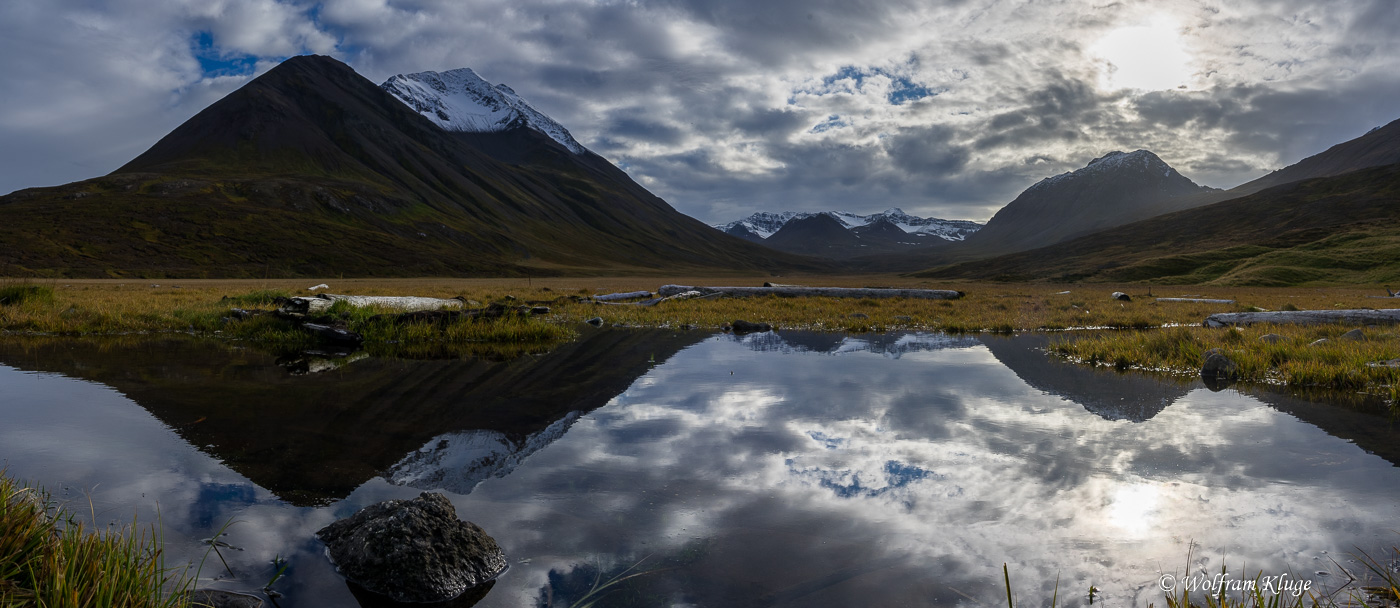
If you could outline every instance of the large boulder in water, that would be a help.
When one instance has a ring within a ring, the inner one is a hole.
[[[439,602],[454,598],[473,587],[491,580],[507,567],[505,556],[495,541],[475,524],[458,519],[453,504],[443,494],[425,492],[413,500],[390,500],[366,507],[353,515],[328,525],[315,534],[327,545],[330,557],[342,574],[364,588],[402,602]]]

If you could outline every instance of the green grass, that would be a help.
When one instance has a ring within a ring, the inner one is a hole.
[[[20,484],[0,473],[0,605],[57,608],[175,608],[189,605],[183,594],[187,582],[173,570],[165,567],[156,527],[142,528],[134,524],[121,528],[89,532],[73,513],[54,507],[50,498],[43,492]]]
[[[1340,338],[1353,327],[1337,325],[1293,326],[1258,325],[1244,328],[1212,329],[1200,327],[1177,327],[1134,332],[1113,332],[1078,338],[1067,337],[1051,342],[1050,353],[1091,365],[1110,365],[1120,370],[1137,369],[1183,375],[1198,375],[1207,350],[1219,348],[1238,365],[1238,380],[1299,387],[1368,392],[1386,397],[1394,404],[1400,396],[1400,369],[1368,364],[1400,358],[1400,328],[1365,329],[1366,340],[1357,342]],[[1281,338],[1271,343],[1261,338],[1269,333]]]
[[[42,304],[52,304],[54,300],[54,290],[52,286],[35,284],[30,282],[20,282],[14,283],[8,282],[0,286],[0,306],[19,306],[27,303]]]

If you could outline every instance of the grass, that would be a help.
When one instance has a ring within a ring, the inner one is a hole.
[[[552,311],[540,317],[509,316],[492,322],[396,325],[372,318],[386,310],[336,305],[330,314],[366,337],[365,351],[380,356],[437,357],[477,354],[499,359],[540,351],[572,336],[585,320],[599,316],[606,326],[717,329],[737,319],[769,323],[780,329],[863,332],[895,330],[1006,333],[1076,329],[1151,329],[1178,324],[1186,326],[1150,331],[1108,332],[1056,344],[1055,354],[1093,364],[1185,374],[1199,371],[1201,353],[1210,348],[1225,348],[1239,365],[1243,380],[1289,385],[1372,391],[1400,397],[1395,370],[1368,367],[1366,363],[1400,357],[1394,329],[1374,330],[1368,342],[1309,345],[1320,337],[1335,338],[1350,327],[1261,327],[1232,331],[1195,328],[1209,313],[1254,310],[1366,308],[1400,305],[1368,297],[1384,293],[1380,287],[1274,288],[948,283],[891,275],[835,277],[781,277],[779,281],[798,284],[853,287],[878,286],[955,289],[968,294],[960,300],[789,298],[772,297],[670,301],[651,307],[601,305],[578,300],[585,295],[654,289],[665,283],[697,285],[759,285],[773,277],[588,277],[533,279],[444,279],[196,280],[162,283],[103,280],[53,282],[47,296],[0,308],[0,331],[65,335],[177,332],[247,341],[287,352],[315,347],[313,338],[284,321],[265,316],[233,321],[230,308],[270,308],[276,298],[308,293],[307,286],[327,282],[332,293],[463,297],[469,305],[543,303]],[[1158,303],[1155,297],[1191,297],[1235,300],[1235,304]],[[1257,337],[1270,331],[1285,336],[1278,344],[1264,345]],[[1131,294],[1131,302],[1111,300],[1114,290]]]
[[[1297,387],[1370,392],[1384,396],[1394,404],[1400,396],[1400,369],[1367,364],[1400,358],[1400,328],[1364,329],[1365,341],[1354,341],[1340,338],[1353,327],[1337,325],[1296,326],[1280,325],[1257,325],[1243,328],[1213,329],[1198,327],[1177,327],[1137,332],[1117,332],[1057,340],[1049,347],[1052,354],[1092,365],[1106,365],[1121,370],[1135,369],[1183,375],[1198,375],[1206,350],[1220,348],[1237,366],[1239,380]],[[1280,337],[1272,342],[1262,339],[1270,334]]]
[[[1356,561],[1364,565],[1366,580],[1359,580],[1343,567],[1349,580],[1342,595],[1341,589],[1325,595],[1321,589],[1312,589],[1312,581],[1299,578],[1291,574],[1266,576],[1262,571],[1249,578],[1233,577],[1223,564],[1218,576],[1213,576],[1203,570],[1192,573],[1189,567],[1182,575],[1164,574],[1158,583],[1164,594],[1166,608],[1366,608],[1400,605],[1400,576],[1394,564],[1400,560],[1400,548],[1393,548],[1391,559],[1387,563],[1362,551],[1354,556]],[[1008,568],[1003,564],[1003,576],[1008,608],[1015,608]],[[1059,583],[1057,578],[1049,607],[1058,607]],[[1087,596],[1091,606],[1095,603],[1097,588],[1090,584]],[[1187,564],[1191,563],[1189,550]]]
[[[27,303],[36,304],[51,304],[54,300],[54,290],[52,286],[35,284],[27,282],[8,282],[0,286],[0,306],[20,306]]]
[[[0,605],[60,608],[146,608],[175,608],[189,605],[182,592],[187,582],[164,565],[159,535],[154,527],[140,528],[134,524],[121,528],[91,532],[71,513],[55,506],[45,492],[24,486],[0,473]]]

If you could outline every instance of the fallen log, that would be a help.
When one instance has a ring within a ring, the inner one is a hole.
[[[1222,304],[1232,304],[1236,301],[1228,299],[1215,299],[1193,298],[1181,298],[1165,297],[1163,298],[1156,298],[1155,302],[1199,303]]]
[[[1354,325],[1383,325],[1400,324],[1400,309],[1346,309],[1340,310],[1269,311],[1265,312],[1218,313],[1208,316],[1203,322],[1202,326],[1214,328],[1251,325],[1257,323],[1267,323],[1301,325],[1331,323],[1342,323]]]
[[[592,300],[596,302],[608,302],[613,301],[646,298],[650,298],[653,296],[652,292],[646,291],[629,292],[608,294],[592,296]]]
[[[718,297],[724,294],[718,293],[702,294],[700,291],[692,290],[668,296],[654,298],[638,302],[595,302],[596,304],[614,306],[635,306],[650,307],[667,301],[693,299],[708,299]]]
[[[445,308],[460,308],[463,304],[463,300],[407,296],[369,296],[326,294],[319,294],[311,297],[293,297],[282,307],[289,312],[307,314],[314,314],[329,308],[336,302],[344,301],[354,307],[377,306],[410,312],[415,311],[437,310]]]
[[[705,295],[720,294],[732,297],[745,297],[774,295],[783,297],[879,298],[948,299],[956,299],[966,295],[962,292],[949,290],[864,288],[816,287],[793,286],[789,287],[713,287],[670,285],[664,285],[657,290],[660,296],[669,296],[691,291],[698,291]]]

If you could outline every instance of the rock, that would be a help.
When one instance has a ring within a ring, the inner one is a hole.
[[[412,500],[390,500],[366,507],[353,515],[322,528],[316,535],[326,544],[330,558],[342,574],[360,586],[400,602],[439,602],[455,598],[470,588],[492,580],[507,567],[505,556],[495,541],[475,524],[458,519],[453,504],[443,494],[426,492]]]
[[[255,596],[222,590],[210,589],[199,589],[188,593],[191,608],[260,608],[263,604],[262,600]]]
[[[1238,367],[1221,349],[1210,349],[1204,353],[1204,361],[1201,370],[1201,376],[1207,387],[1214,391],[1218,391],[1238,377]]]
[[[550,307],[546,306],[535,306],[529,309],[529,314],[536,315],[549,314],[551,311]]]
[[[323,283],[307,288],[308,291],[316,291],[320,289],[327,289],[330,287],[326,284]]]
[[[912,322],[912,316],[899,315],[894,317],[896,321],[908,322]]]
[[[1400,358],[1396,359],[1392,359],[1385,361],[1367,363],[1368,367],[1379,368],[1379,367],[1394,368],[1400,368]]]
[[[1113,292],[1110,297],[1115,300],[1131,302],[1131,298],[1128,294],[1121,292]]]
[[[1278,334],[1271,333],[1260,336],[1259,339],[1262,342],[1270,344],[1275,344],[1283,340],[1282,336]]]
[[[853,319],[868,319],[869,315],[862,313],[853,313],[847,316]]]
[[[1358,328],[1349,331],[1341,335],[1338,339],[1353,341],[1366,341],[1366,337],[1363,331]]]
[[[772,330],[772,326],[767,323],[754,323],[742,320],[736,320],[731,323],[732,330],[736,334],[750,333],[757,332],[766,332]]]
[[[600,317],[594,317],[584,321],[588,324],[592,325],[596,327],[600,327],[604,324],[604,320]]]
[[[1322,338],[1310,343],[1309,347],[1310,346],[1321,346],[1326,344],[1330,342],[1330,340],[1326,338]]]

